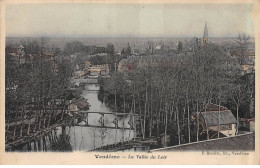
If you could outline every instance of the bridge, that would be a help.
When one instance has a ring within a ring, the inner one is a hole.
[[[83,79],[84,78],[75,79],[71,82],[73,83],[77,83],[75,84],[80,85],[80,83],[87,84],[98,84],[98,79],[96,78],[91,78],[90,77]]]
[[[126,130],[124,129],[133,130],[134,128],[134,117],[137,116],[132,113],[125,113],[109,112],[105,112],[87,111],[79,111],[75,112],[72,112],[73,117],[74,121],[74,126],[89,127],[101,128],[114,129],[121,129]],[[130,121],[129,119],[128,124],[130,125],[130,129],[129,127],[125,127],[125,123],[123,120],[123,126],[121,127],[119,127],[118,122],[118,117],[120,116],[130,116]],[[89,114],[99,114],[100,116],[99,120],[98,121],[99,125],[90,125],[89,122]],[[115,117],[115,118],[112,123],[114,124],[114,127],[110,126],[106,126],[104,121],[105,115],[114,115]],[[78,123],[80,123],[83,121],[86,124],[82,125]]]
[[[92,66],[88,68],[88,73],[89,71],[90,75],[93,73],[97,73],[98,76],[102,75],[106,75],[109,71],[109,67],[106,63],[105,65],[98,65]]]
[[[15,112],[23,114],[19,117],[16,117],[14,121],[8,120],[6,124],[5,145],[5,149],[8,151],[13,149],[11,148],[24,144],[31,144],[33,141],[36,145],[40,139],[52,133],[54,131],[56,133],[57,127],[69,125],[66,121],[70,121],[73,126],[84,127],[100,128],[113,129],[132,130],[136,130],[135,119],[140,116],[145,117],[142,115],[130,113],[107,112],[87,111],[81,111],[65,113],[63,115],[62,109],[56,108],[51,108],[50,107],[51,111],[45,110],[43,113],[43,110],[39,111],[34,109],[34,115],[29,118],[25,117],[26,112]],[[97,120],[96,124],[92,124],[94,125],[89,124],[89,114],[96,114],[101,116]],[[114,120],[106,126],[105,121],[105,115],[111,115],[115,116]],[[127,122],[123,120],[123,123],[119,126],[118,122],[118,118],[124,116],[130,116],[130,118]]]

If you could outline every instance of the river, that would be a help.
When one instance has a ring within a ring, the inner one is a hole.
[[[87,151],[104,146],[115,143],[119,142],[126,141],[133,138],[134,134],[133,130],[114,129],[98,128],[89,127],[81,126],[75,126],[73,127],[66,127],[66,133],[70,138],[70,143],[72,147],[73,151]],[[98,93],[100,88],[99,84],[86,84],[83,92],[81,96],[87,100],[90,105],[89,111],[94,112],[112,112],[112,110],[103,103],[98,100]],[[88,119],[89,125],[101,125],[98,121],[101,116],[100,114],[90,113]],[[126,116],[118,118],[118,123],[119,127],[125,126],[125,128],[130,128],[128,122],[130,118],[129,116]],[[115,119],[115,115],[110,114],[105,116],[104,120],[105,122],[105,126],[114,126],[113,121]],[[59,135],[62,133],[61,128],[58,128],[57,133]],[[78,124],[84,125],[84,122]]]
[[[70,140],[72,147],[74,151],[87,151],[107,145],[122,141],[126,141],[134,137],[134,133],[132,130],[112,129],[98,128],[78,126],[73,126],[75,127],[66,128],[66,133],[70,136]],[[87,100],[90,105],[89,111],[94,112],[112,112],[112,110],[108,108],[105,104],[98,100],[98,91],[100,88],[99,84],[86,84],[85,89],[81,95]],[[90,125],[101,125],[98,121],[102,115],[99,114],[91,113],[88,120]],[[130,126],[128,122],[130,118],[129,116],[124,116],[126,117],[118,118],[118,123],[119,127],[123,127],[123,122],[126,128],[129,128]],[[114,126],[113,121],[116,117],[113,115],[105,115],[105,126]],[[59,129],[57,133],[61,133],[61,129]],[[84,125],[84,123],[81,124]]]

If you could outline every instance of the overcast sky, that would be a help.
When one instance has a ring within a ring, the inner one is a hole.
[[[80,4],[10,4],[6,6],[6,36],[38,36],[85,37],[98,37],[129,36],[145,36],[178,37],[202,37],[205,23],[207,21],[209,37],[233,37],[244,32],[253,36],[253,24],[251,18],[251,14],[252,6],[248,4],[218,4],[198,5],[172,4],[162,5],[146,4],[142,5],[136,4]]]

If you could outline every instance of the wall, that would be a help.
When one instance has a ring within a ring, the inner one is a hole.
[[[250,132],[254,132],[255,130],[255,121],[250,121]]]
[[[232,129],[230,130],[226,130],[220,131],[221,133],[228,137],[229,136],[235,136],[236,132],[236,124],[232,124]]]
[[[236,124],[232,124],[231,129],[228,129],[227,126],[229,125],[221,125],[220,128],[220,132],[224,135],[228,137],[229,136],[235,136],[236,130]],[[210,130],[218,131],[218,126],[213,126],[209,127],[209,131]]]

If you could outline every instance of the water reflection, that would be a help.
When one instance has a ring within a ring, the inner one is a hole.
[[[52,143],[51,144],[51,151],[58,152],[71,152],[73,150],[72,146],[70,142],[70,136],[67,134],[66,133],[65,129],[67,128],[63,127],[62,128],[62,133],[60,134],[58,139]]]
[[[70,142],[74,151],[87,151],[107,145],[114,144],[114,143],[127,141],[133,138],[134,135],[133,130],[113,129],[101,128],[85,127],[85,122],[82,121],[78,124],[83,126],[66,127],[66,133],[71,137]],[[112,110],[108,108],[105,104],[98,100],[98,92],[100,88],[98,84],[85,84],[85,89],[82,94],[82,97],[86,98],[91,106],[88,111],[95,112],[112,112]],[[99,120],[101,116],[99,113],[89,113],[88,116],[88,125],[100,125]],[[130,116],[126,116],[118,118],[118,126],[121,127],[130,128],[128,121],[130,120]],[[105,126],[115,127],[113,121],[116,115],[105,115],[104,120]],[[61,134],[62,132],[61,128],[58,129],[58,134]]]
[[[53,130],[47,134],[44,134],[46,135],[40,137],[34,141],[28,143],[24,145],[19,146],[14,149],[11,150],[14,151],[19,151],[38,152],[50,152],[48,151],[55,152],[72,152],[73,150],[73,146],[72,148],[70,137],[65,131],[66,128],[64,127],[62,133],[58,135],[58,134],[57,130]],[[61,129],[63,128],[59,128],[57,129]]]

